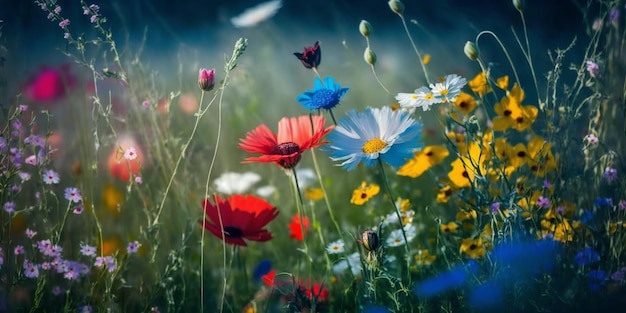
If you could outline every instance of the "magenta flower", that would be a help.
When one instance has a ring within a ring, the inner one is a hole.
[[[28,238],[31,239],[37,234],[37,232],[30,229],[26,229],[25,233]]]
[[[213,89],[215,84],[215,69],[213,69],[207,70],[206,68],[202,68],[199,72],[198,79],[198,85],[201,90],[205,91],[209,91]]]
[[[70,21],[69,19],[65,19],[63,20],[59,23],[59,27],[64,28],[65,28],[70,25]]]
[[[599,75],[600,69],[599,65],[596,63],[590,60],[589,60],[587,61],[586,62],[586,68],[590,75],[595,78],[596,77]]]
[[[536,202],[536,205],[540,207],[541,208],[549,208],[550,206],[550,200],[547,198],[543,196],[540,196]]]

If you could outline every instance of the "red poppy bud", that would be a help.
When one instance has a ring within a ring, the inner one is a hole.
[[[302,63],[306,68],[316,68],[320,65],[321,61],[321,49],[318,42],[312,47],[305,48],[304,52],[302,53],[295,52],[294,54]]]

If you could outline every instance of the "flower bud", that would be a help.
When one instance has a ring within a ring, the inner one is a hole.
[[[367,21],[362,19],[359,25],[359,30],[362,35],[367,38],[370,34],[372,30],[372,28],[371,24]]]
[[[475,61],[478,59],[479,55],[478,49],[474,43],[470,41],[465,42],[464,51],[465,54],[470,60]]]
[[[376,56],[374,52],[368,47],[367,46],[364,52],[364,58],[365,62],[373,66],[375,65],[376,61]]]
[[[523,10],[524,6],[524,0],[512,0],[512,2],[514,6],[517,10],[521,12]]]
[[[201,90],[205,91],[209,91],[213,89],[215,84],[215,69],[213,69],[207,70],[206,68],[202,68],[199,72],[198,81],[198,85]]]
[[[375,251],[379,248],[380,244],[379,238],[377,233],[371,230],[366,230],[368,231],[364,231],[361,235],[361,242],[365,249],[370,252]]]
[[[399,15],[402,15],[404,11],[404,4],[399,0],[389,0],[388,3],[389,6],[391,10],[395,13]]]

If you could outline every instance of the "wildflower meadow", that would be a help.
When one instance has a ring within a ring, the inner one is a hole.
[[[238,33],[219,33],[227,44],[193,52],[181,44],[173,62],[169,54],[151,59],[150,28],[137,38],[116,30],[125,23],[114,2],[31,0],[39,18],[57,38],[57,48],[44,53],[56,60],[34,70],[14,72],[20,52],[5,44],[13,35],[0,14],[0,313],[7,312],[472,312],[624,312],[626,300],[626,0],[575,1],[583,34],[563,34],[566,45],[539,45],[537,22],[528,12],[544,2],[512,0],[505,9],[516,18],[509,29],[479,29],[449,50],[420,42],[429,25],[413,18],[421,7],[420,1],[376,1],[374,14],[386,15],[395,22],[394,43],[364,16],[348,28],[353,40],[335,41],[306,34],[297,41],[282,40],[271,24],[291,4],[278,0],[260,3],[229,19]],[[402,46],[399,55],[386,46]],[[447,34],[430,34],[444,42]],[[262,40],[276,42],[257,49]],[[267,66],[275,55],[281,62]]]

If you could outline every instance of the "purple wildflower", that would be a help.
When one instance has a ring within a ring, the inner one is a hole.
[[[130,242],[127,246],[127,251],[129,254],[133,253],[137,253],[138,249],[141,245],[138,241],[132,241],[134,242]]]
[[[616,180],[618,177],[617,168],[607,167],[604,172],[603,177],[609,184]]]
[[[550,200],[547,198],[543,196],[540,196],[537,200],[535,204],[541,208],[549,208],[550,206]]]
[[[620,17],[620,13],[619,9],[611,9],[609,13],[609,19],[611,22],[615,21]]]
[[[84,206],[81,204],[79,204],[74,208],[73,213],[79,215],[83,213],[84,211]]]
[[[586,62],[586,68],[590,75],[595,78],[596,77],[597,77],[600,71],[600,68],[598,64],[590,60],[589,60],[587,61]]]
[[[491,204],[490,208],[492,213],[495,214],[499,212],[501,205],[501,203],[499,202],[495,202]]]
[[[61,7],[57,5],[54,10],[54,11],[56,14],[60,14],[62,10],[62,9]]]
[[[65,19],[63,20],[59,23],[59,27],[64,28],[65,28],[70,25],[70,21],[69,19]]]
[[[76,203],[80,203],[78,202],[82,201],[82,196],[77,188],[73,187],[69,187],[65,189],[65,198],[70,201]]]
[[[33,264],[28,261],[29,260],[24,260],[23,268],[24,270],[24,275],[29,278],[37,278],[39,275],[39,268],[37,264]]]
[[[26,236],[30,239],[32,239],[37,233],[37,232],[27,228],[25,232]]]
[[[90,246],[86,244],[81,244],[81,246],[80,253],[85,256],[95,256],[97,250],[95,246]]]
[[[4,211],[5,211],[10,214],[14,213],[16,206],[14,202],[10,201],[5,203],[4,203],[3,207]]]
[[[60,180],[59,174],[53,170],[51,169],[45,169],[42,174],[44,183],[49,185],[52,184],[58,184]]]
[[[24,247],[21,245],[17,245],[14,249],[14,254],[17,255],[21,255],[25,253]]]

